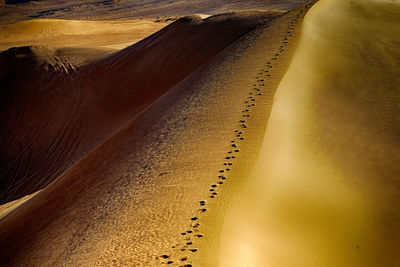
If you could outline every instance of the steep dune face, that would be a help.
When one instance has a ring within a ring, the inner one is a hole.
[[[1,109],[2,137],[0,146],[2,162],[1,183],[1,202],[3,203],[33,192],[47,185],[91,150],[178,82],[221,50],[248,32],[281,14],[277,12],[230,14],[202,20],[196,16],[182,19],[140,42],[100,61],[84,66],[79,66],[86,61],[79,60],[80,56],[73,57],[70,51],[63,50],[61,54],[51,49],[39,48],[25,48],[11,49],[2,53],[2,98],[3,104]]]
[[[236,263],[251,261],[254,266],[397,266],[400,260],[398,252],[400,248],[399,214],[400,184],[400,126],[400,80],[397,74],[400,60],[398,19],[400,15],[400,4],[394,1],[338,1],[321,0],[307,14],[299,47],[287,73],[279,86],[259,159],[237,206],[227,213],[224,235],[221,238],[221,262],[228,262],[230,266],[244,266]],[[253,253],[260,250],[265,253]]]
[[[131,47],[117,53],[111,57],[87,67],[83,72],[91,77],[85,78],[96,85],[96,98],[100,101],[107,101],[113,109],[116,102],[118,107],[125,103],[131,105],[130,95],[134,95],[137,102],[141,104],[147,103],[174,85],[211,57],[245,34],[282,14],[281,12],[241,12],[214,16],[203,20],[198,16],[186,17],[167,27],[158,33]],[[111,68],[113,72],[103,72]]]
[[[1,139],[0,143],[1,159],[1,203],[6,202],[34,192],[49,182],[66,168],[79,159],[74,157],[70,152],[75,150],[80,142],[77,122],[73,122],[79,107],[79,90],[70,91],[70,88],[66,85],[69,78],[80,64],[84,64],[99,56],[96,51],[88,50],[81,50],[77,53],[73,53],[77,58],[65,56],[62,52],[44,47],[21,47],[8,50],[0,54],[1,82]]]
[[[199,201],[205,198],[207,205],[215,198],[216,192],[210,196],[209,186],[218,180],[222,186],[221,172],[229,172],[236,167],[226,160],[227,156],[238,159],[247,142],[247,156],[242,159],[242,164],[250,166],[259,148],[273,98],[274,89],[287,68],[290,58],[289,48],[285,45],[296,24],[289,21],[296,16],[297,11],[288,17],[284,16],[254,30],[219,53],[165,93],[134,119],[91,152],[28,202],[0,221],[1,263],[28,265],[38,263],[45,265],[65,264],[74,265],[109,265],[114,264],[140,266],[158,266],[166,259],[160,255],[169,254],[174,250],[187,255],[166,256],[177,263],[190,264],[189,258],[197,251],[196,247],[181,249],[183,238],[191,238],[189,233],[197,233],[190,242],[202,237],[195,220],[199,221]],[[115,54],[109,59],[95,63],[81,71],[90,78],[99,68],[114,67],[122,70]],[[239,137],[239,129],[244,131],[247,127],[253,129],[250,134]],[[272,58],[274,69],[268,68],[265,61]],[[110,93],[106,92],[104,100],[100,99],[104,105],[112,105],[106,101]],[[125,51],[121,51],[118,57],[131,58]],[[282,55],[283,68],[278,62],[276,54]],[[246,114],[251,108],[253,120]],[[247,125],[241,122],[245,119],[250,121]],[[159,39],[152,36],[153,42]]]

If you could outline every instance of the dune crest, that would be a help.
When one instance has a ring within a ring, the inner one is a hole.
[[[203,18],[197,14],[181,18],[143,40],[111,54],[102,54],[105,50],[82,50],[29,46],[8,49],[0,54],[0,80],[8,86],[1,89],[0,138],[1,188],[1,201],[6,202],[43,188],[40,192],[0,219],[0,265],[143,266],[362,266],[395,266],[400,260],[399,201],[400,153],[400,79],[397,74],[400,60],[398,43],[400,32],[397,21],[400,13],[400,5],[397,1],[357,0],[314,0],[297,7],[288,12],[268,11],[234,12]],[[115,7],[114,2],[105,1],[97,4]],[[6,208],[27,198],[1,206]],[[54,10],[50,15],[59,14],[65,10]]]
[[[226,14],[207,18],[203,21],[198,15],[180,19],[145,39],[135,44],[99,60],[92,60],[105,52],[93,50],[75,50],[82,54],[74,54],[73,48],[60,50],[42,47],[30,47],[10,49],[0,54],[2,89],[2,105],[0,113],[2,126],[0,148],[2,161],[1,186],[1,204],[34,192],[44,187],[129,121],[184,78],[219,52],[244,35],[278,16],[282,12],[246,12]],[[93,57],[90,64],[84,64],[86,58]]]
[[[191,17],[175,22],[160,32],[107,58],[78,69],[77,74],[90,80],[97,78],[99,86],[90,96],[90,110],[99,105],[105,110],[123,110],[120,101],[125,101],[127,107],[135,106],[133,101],[142,101],[147,106],[127,123],[84,157],[38,194],[0,221],[1,259],[3,263],[26,264],[37,262],[50,265],[59,263],[77,265],[88,264],[157,265],[161,263],[157,258],[167,251],[176,242],[180,242],[181,236],[194,212],[198,211],[198,201],[209,197],[208,186],[216,181],[218,171],[225,162],[225,155],[232,147],[230,140],[234,134],[232,125],[239,127],[243,116],[243,101],[250,101],[255,106],[254,101],[246,100],[260,70],[265,64],[265,47],[275,47],[267,52],[272,58],[281,48],[281,39],[270,39],[268,32],[271,22],[281,37],[287,30],[272,20],[282,13],[256,12],[241,14],[234,13],[208,18],[203,21],[198,17]],[[164,77],[165,71],[176,78],[171,57],[181,64],[174,68],[196,68],[163,92],[158,87],[147,87],[148,96],[129,99],[129,93],[136,97],[150,82],[156,82]],[[157,52],[169,46],[181,49],[175,57],[155,52],[153,64],[146,68],[138,68],[151,59],[151,49]],[[256,128],[259,139],[255,140],[254,152],[260,144],[268,113],[262,109],[258,112],[262,122]],[[272,101],[272,92],[266,91],[257,95],[257,101],[268,110]],[[138,81],[133,74],[138,71],[146,78],[159,77],[155,81],[147,80],[141,90],[131,85]],[[275,85],[286,69],[285,64],[273,71]],[[115,70],[114,76],[101,72],[103,68]],[[107,126],[110,122],[103,119],[99,124]],[[197,66],[187,61],[188,57],[197,62]],[[244,159],[250,166],[253,158]],[[154,90],[159,90],[160,96],[154,96]],[[140,59],[147,50],[147,59]],[[106,82],[114,86],[107,90]],[[114,94],[118,101],[111,101]],[[265,102],[260,101],[265,93]],[[185,34],[192,38],[182,38]],[[102,114],[114,114],[108,111]],[[98,132],[97,126],[92,130]]]
[[[400,172],[399,161],[400,150],[399,127],[400,80],[398,76],[399,46],[389,45],[395,43],[400,35],[400,29],[395,22],[400,14],[400,4],[392,1],[338,1],[319,0],[305,17],[302,35],[294,58],[278,89],[260,155],[252,172],[237,199],[237,205],[226,211],[220,245],[220,265],[243,266],[243,262],[251,262],[253,266],[393,266],[399,263],[400,233],[398,226],[400,222],[398,200],[400,196],[399,183]]]

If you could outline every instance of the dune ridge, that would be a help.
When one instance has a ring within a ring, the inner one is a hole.
[[[179,20],[140,42],[106,57],[65,70],[71,53],[62,55],[43,47],[20,48],[6,52],[34,66],[37,74],[52,66],[59,79],[74,87],[85,88],[75,115],[89,128],[79,128],[71,121],[69,126],[57,128],[68,142],[91,143],[86,139],[97,135],[98,142],[74,164],[37,194],[0,220],[0,265],[52,265],[221,266],[395,266],[399,260],[400,237],[399,196],[399,78],[397,73],[400,60],[398,42],[400,35],[397,19],[400,12],[400,6],[396,1],[356,0],[321,0],[309,2],[286,13],[269,12],[233,13],[202,19],[198,16],[190,16]],[[30,55],[19,57],[18,49]],[[178,43],[181,51],[171,51]],[[150,58],[151,66],[145,64]]]
[[[188,219],[198,207],[198,199],[208,198],[207,187],[216,180],[215,172],[224,162],[224,156],[232,147],[228,140],[233,136],[232,126],[243,120],[242,101],[248,97],[255,78],[265,64],[265,46],[275,48],[267,53],[277,53],[280,48],[280,39],[276,40],[274,34],[268,35],[269,23],[262,25],[220,52],[208,62],[186,77],[111,137],[89,153],[76,164],[33,198],[0,221],[0,232],[2,248],[1,261],[16,264],[29,264],[37,262],[52,264],[104,264],[159,265],[161,260],[155,259],[170,249],[170,245],[180,241],[179,233],[187,228]],[[273,24],[276,32],[284,36],[288,25]],[[272,102],[274,91],[264,93],[268,99],[264,104],[268,110]],[[105,62],[101,61],[90,66],[87,70],[94,70]],[[257,129],[258,135],[265,129],[266,119]],[[261,144],[261,138],[254,141],[254,152]],[[276,82],[286,69],[278,68]],[[264,119],[269,114],[260,109],[259,116]],[[66,197],[59,198],[60,191],[67,192]],[[252,159],[242,159],[251,165]]]
[[[281,14],[281,12],[247,12],[229,14],[208,18],[203,21],[198,15],[181,19],[143,40],[107,57],[85,65],[84,63],[102,55],[101,51],[89,50],[80,50],[84,55],[73,56],[73,48],[60,50],[42,47],[31,47],[10,49],[0,54],[2,61],[2,104],[1,117],[2,129],[0,147],[2,152],[1,195],[1,204],[10,201],[43,188],[95,147],[116,131],[164,93],[197,68],[233,42],[255,28],[264,24]],[[35,70],[29,73],[28,69]]]
[[[394,1],[339,1],[319,0],[306,15],[299,44],[288,70],[279,85],[262,146],[253,170],[246,174],[246,181],[235,196],[234,204],[225,208],[222,226],[222,234],[218,236],[219,250],[216,256],[221,265],[236,266],[250,265],[255,266],[396,266],[400,260],[398,252],[400,247],[399,216],[399,122],[400,80],[397,74],[400,61],[399,46],[394,45],[400,38],[400,29],[395,22],[400,14],[400,5]],[[214,221],[220,214],[215,214],[203,224]]]

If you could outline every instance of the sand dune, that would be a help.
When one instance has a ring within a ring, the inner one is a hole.
[[[62,47],[82,47],[94,49],[99,48],[121,49],[133,44],[161,29],[171,22],[162,21],[158,22],[154,19],[147,19],[124,21],[95,21],[73,20],[49,19],[36,19],[34,20],[26,20],[6,25],[0,26],[0,50],[5,50],[12,47],[37,45],[35,46]]]
[[[52,49],[44,47],[26,47],[10,49],[0,54],[2,73],[1,139],[0,143],[2,160],[1,187],[1,202],[10,201],[44,187],[137,114],[190,73],[233,42],[258,26],[262,25],[277,16],[281,12],[246,12],[238,14],[229,14],[212,17],[203,20],[197,16],[183,18],[142,41],[101,60],[85,65],[89,61],[101,55],[101,51],[78,49]]]
[[[152,69],[143,69],[143,74],[153,71],[152,77],[163,79],[161,69],[165,68],[173,78],[177,76],[167,59],[174,58],[187,70],[189,62],[183,61],[188,58],[205,64],[186,77],[119,131],[87,155],[55,181],[0,222],[1,261],[16,264],[33,264],[39,262],[44,265],[63,264],[81,265],[100,264],[160,265],[164,259],[158,257],[165,253],[171,254],[171,246],[181,241],[181,232],[191,229],[191,218],[197,213],[199,199],[211,199],[207,187],[218,180],[219,171],[228,172],[229,166],[222,170],[227,152],[238,154],[229,140],[237,134],[234,129],[245,129],[246,124],[239,122],[247,117],[243,110],[248,105],[251,110],[259,103],[260,109],[253,116],[263,123],[254,123],[253,135],[257,138],[249,142],[248,159],[242,158],[250,166],[261,143],[272,101],[273,93],[289,62],[291,53],[284,48],[295,24],[290,22],[301,11],[297,10],[280,18],[280,23],[260,24],[258,19],[264,20],[261,12],[256,14],[257,29],[247,23],[239,23],[248,16],[236,18],[232,15],[214,17],[202,22],[195,16],[174,23],[161,32],[136,45],[82,69],[80,73],[99,78],[100,70],[108,67],[124,71],[128,65],[139,61],[129,52],[159,45],[155,51],[160,50],[165,35],[176,31],[182,34],[182,25],[189,25],[188,36],[194,31],[206,33],[197,35],[194,40],[189,38],[175,40],[186,53],[184,57],[167,57],[158,53]],[[228,44],[235,40],[226,40],[214,26],[219,24],[229,28],[229,37],[233,34],[242,35],[239,29],[232,31],[232,26],[237,23],[255,30],[222,51],[221,42]],[[264,84],[269,89],[253,93],[259,102],[255,102],[248,98],[254,83],[261,82],[260,75],[270,75],[272,83]],[[103,109],[112,94],[114,99],[124,91],[97,90],[94,96],[100,99],[90,103],[91,110],[97,101],[101,101]],[[103,84],[107,79],[124,81],[136,70],[131,64],[128,73],[113,72],[115,77],[108,76],[98,82]],[[274,61],[277,53],[283,55],[272,71],[266,64],[267,57]],[[221,52],[207,62],[197,48],[203,51]],[[164,63],[157,68],[157,61]],[[149,88],[153,94],[157,88]],[[144,94],[138,99],[147,99]],[[117,75],[125,75],[123,80]],[[268,21],[272,14],[267,14]],[[211,34],[207,39],[204,34]],[[103,94],[108,96],[101,100]]]
[[[23,1],[23,4],[10,4],[0,7],[0,25],[4,24],[13,23],[22,19],[28,19],[37,18],[44,19],[48,18],[57,19],[99,20],[121,20],[142,18],[159,20],[162,21],[169,20],[174,17],[179,17],[196,14],[202,14],[215,15],[234,11],[253,10],[289,10],[307,1],[304,0],[275,0],[271,1],[257,0],[250,1],[244,0],[174,0],[176,1],[164,0],[157,1],[149,0],[134,1],[124,0],[104,0],[96,1],[74,0],[65,0],[59,1],[47,0],[45,1]]]
[[[0,148],[4,174],[3,202],[15,199],[43,188],[40,192],[0,220],[0,265],[91,266],[95,265],[164,266],[395,266],[400,259],[397,252],[400,248],[398,200],[399,154],[399,79],[396,75],[400,59],[397,43],[400,35],[396,20],[400,12],[398,3],[392,1],[358,0],[320,0],[307,3],[287,12],[246,12],[218,15],[202,20],[200,16],[191,16],[180,19],[138,43],[109,55],[109,50],[47,47],[39,46],[12,48],[0,54],[0,76],[2,88]],[[206,10],[205,5],[195,9],[200,13]]]
[[[395,266],[400,262],[399,201],[400,154],[399,123],[400,80],[397,74],[400,61],[399,46],[392,45],[400,39],[400,29],[395,22],[400,14],[400,4],[389,1],[337,1],[321,0],[310,10],[305,19],[300,43],[289,69],[279,86],[262,147],[254,169],[235,199],[233,208],[224,209],[225,215],[219,242],[220,251],[216,257],[223,266],[246,266],[246,262],[253,266]],[[212,216],[205,224],[215,220]]]

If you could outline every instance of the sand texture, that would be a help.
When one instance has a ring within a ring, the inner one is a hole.
[[[235,204],[223,209],[224,215],[220,226],[218,262],[221,266],[397,266],[400,261],[400,220],[399,199],[400,155],[399,122],[400,80],[398,75],[400,59],[399,46],[392,45],[400,40],[400,27],[396,21],[400,14],[400,4],[389,1],[338,1],[320,0],[306,15],[298,48],[287,72],[279,85],[259,156],[256,161],[255,166],[235,197]],[[218,213],[205,220],[204,224],[215,221]]]
[[[286,53],[287,43],[306,9],[302,7],[282,16],[279,20],[264,24],[228,47],[181,81],[135,117],[111,137],[93,150],[51,184],[0,222],[1,244],[9,244],[1,249],[1,261],[15,264],[70,265],[113,264],[147,266],[160,265],[164,260],[158,256],[171,253],[171,246],[181,242],[181,233],[190,227],[192,217],[196,216],[200,200],[212,200],[208,187],[217,181],[222,172],[229,172],[232,167],[225,158],[229,155],[239,157],[241,143],[249,142],[249,154],[256,153],[260,146],[276,86],[289,64],[291,52]],[[89,66],[92,75],[98,79],[99,75],[92,74],[110,65],[122,71],[127,69],[125,64],[132,55],[127,49]],[[254,140],[240,133],[251,127],[247,110],[255,110],[259,102],[260,108],[257,112],[262,123],[254,125]],[[190,23],[194,18],[189,21],[176,22],[169,27],[176,27],[181,23]],[[211,20],[224,21],[223,17],[216,17]],[[252,155],[249,160],[243,159],[245,164],[252,162]],[[174,70],[168,66],[169,75]],[[244,140],[234,136],[243,135]],[[116,71],[111,79],[116,80]],[[271,82],[266,81],[271,76]],[[207,28],[207,32],[214,32]]]
[[[250,31],[280,15],[282,12],[245,12],[238,14],[232,13],[210,17],[204,20],[197,16],[185,17],[169,25],[156,33],[137,43],[111,54],[102,50],[75,47],[59,48],[43,46],[35,46],[11,48],[0,54],[0,73],[2,82],[0,148],[2,161],[0,165],[3,170],[0,174],[1,184],[0,199],[2,203],[30,194],[47,185],[89,152],[141,112],[153,102],[213,56]]]
[[[0,42],[7,50],[0,53],[0,153],[1,175],[0,266],[226,266],[232,267],[341,266],[396,266],[400,260],[399,204],[400,194],[400,79],[398,75],[400,60],[400,28],[397,21],[400,16],[400,3],[388,0],[318,0],[299,5],[294,1],[267,4],[291,7],[289,11],[253,11],[233,12],[212,16],[191,15],[175,20],[151,20],[107,21],[112,18],[118,19],[117,6],[129,9],[128,3],[122,0],[99,4],[98,19],[102,16],[101,9],[112,7],[114,11],[101,21],[59,20],[70,11],[56,11],[49,15],[53,19],[16,22],[0,27],[5,32],[20,29],[20,34]],[[173,6],[156,5],[146,10],[147,1],[142,1],[143,18],[157,10],[164,10],[167,17],[185,12],[211,14],[217,10],[211,3],[186,2],[173,14],[168,12]],[[237,1],[218,8],[240,9],[261,3]],[[157,30],[156,23],[165,23],[164,27],[137,43],[134,36]],[[32,3],[16,5],[27,14],[32,14]],[[24,30],[23,24],[38,28],[41,35]],[[89,7],[80,7],[75,14],[81,16]],[[112,30],[115,25],[121,29],[121,34]],[[93,36],[93,44],[88,40],[83,36]],[[66,45],[67,36],[73,36]]]

